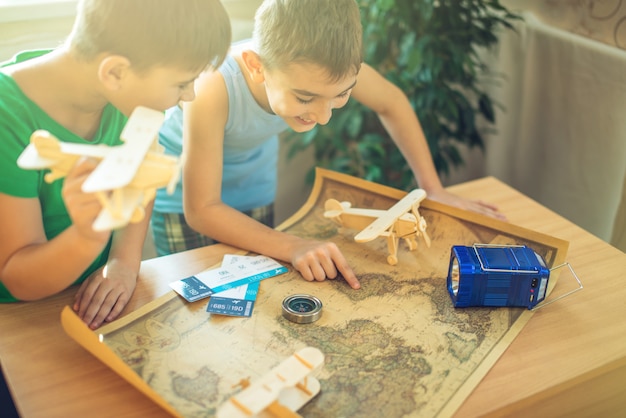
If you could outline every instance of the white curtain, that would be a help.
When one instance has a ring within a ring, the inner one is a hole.
[[[502,73],[505,78],[499,85],[491,87],[494,99],[505,107],[497,113],[496,133],[487,138],[486,149],[487,173],[504,181],[604,240],[610,242],[615,224],[623,224],[626,216],[626,207],[618,208],[625,189],[626,173],[626,51],[543,23],[530,12],[524,12],[524,23],[516,24],[517,33],[509,31],[501,35],[497,54],[491,66],[494,71]]]

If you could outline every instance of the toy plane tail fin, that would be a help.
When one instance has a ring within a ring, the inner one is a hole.
[[[36,130],[31,136],[31,142],[37,150],[39,155],[44,158],[59,159],[62,153],[61,150],[61,145],[58,139],[49,132],[45,130]]]
[[[325,208],[324,217],[329,218],[336,222],[341,224],[340,218],[339,218],[342,213],[347,209],[351,207],[351,204],[348,202],[340,202],[334,199],[328,199],[325,203]]]

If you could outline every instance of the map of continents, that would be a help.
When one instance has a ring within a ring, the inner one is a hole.
[[[529,243],[519,230],[514,234],[424,207],[419,210],[427,221],[432,244],[429,249],[422,240],[412,252],[401,241],[398,252],[398,265],[386,264],[387,246],[384,238],[360,245],[352,241],[356,232],[342,228],[323,216],[324,201],[329,197],[349,201],[356,207],[389,208],[397,199],[369,190],[327,180],[310,206],[284,227],[289,233],[336,242],[360,278],[362,289],[353,291],[341,278],[315,283],[306,282],[294,271],[262,282],[252,318],[235,318],[207,314],[207,300],[189,303],[174,295],[137,317],[134,321],[107,333],[103,340],[163,398],[185,417],[212,417],[223,402],[242,388],[241,382],[257,380],[300,347],[317,346],[325,355],[325,365],[315,373],[321,384],[321,393],[298,412],[305,417],[427,417],[452,415],[532,314],[525,309],[453,308],[445,285],[451,245],[481,243]],[[286,296],[303,293],[317,296],[324,304],[322,318],[311,324],[295,324],[281,317],[281,303]],[[555,249],[534,242],[532,247],[550,262],[555,255]]]

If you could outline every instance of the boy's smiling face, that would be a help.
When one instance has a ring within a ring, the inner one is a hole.
[[[110,91],[109,99],[111,103],[126,115],[130,114],[136,106],[143,106],[158,110],[165,110],[175,105],[181,101],[190,101],[195,98],[194,83],[200,72],[177,69],[172,67],[156,67],[145,73],[137,73],[129,70],[120,84],[120,88]]]
[[[347,103],[357,78],[356,74],[345,77],[338,81],[329,81],[328,70],[314,64],[304,63],[292,63],[284,70],[264,70],[264,82],[267,99],[267,104],[272,112],[283,118],[288,125],[296,132],[305,132],[310,130],[318,123],[324,125],[331,119],[333,109],[341,108]]]

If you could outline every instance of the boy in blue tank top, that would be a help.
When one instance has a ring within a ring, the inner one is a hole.
[[[111,232],[94,232],[91,226],[102,207],[95,195],[81,192],[81,184],[97,165],[94,161],[80,160],[66,177],[49,184],[42,179],[48,170],[21,170],[15,161],[28,144],[32,132],[44,128],[62,141],[83,144],[116,145],[129,115],[138,105],[160,110],[194,98],[194,81],[204,69],[223,60],[231,41],[229,19],[219,0],[186,0],[184,8],[178,0],[79,0],[73,31],[63,45],[52,51],[32,51],[18,54],[9,62],[0,64],[0,225],[0,302],[32,301],[58,293],[73,284],[82,283],[75,297],[73,307],[84,322],[94,329],[118,316],[129,300],[135,288],[149,216],[142,222]]]
[[[180,152],[184,129],[185,161],[182,190],[168,202],[162,194],[157,197],[153,222],[156,244],[164,252],[174,252],[208,243],[207,236],[224,243],[289,262],[309,281],[333,279],[340,273],[355,290],[361,286],[336,244],[305,239],[277,231],[246,215],[245,211],[260,207],[265,208],[273,202],[276,185],[276,134],[288,127],[297,132],[307,132],[317,124],[327,124],[334,109],[343,107],[351,96],[376,112],[411,167],[417,181],[431,199],[501,218],[496,208],[478,201],[466,200],[447,192],[442,186],[417,117],[403,92],[362,61],[362,31],[358,6],[355,0],[265,0],[256,13],[252,41],[234,46],[221,71],[201,75],[198,81],[196,101],[173,110],[159,138],[173,153]]]

